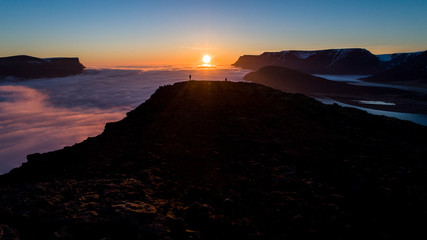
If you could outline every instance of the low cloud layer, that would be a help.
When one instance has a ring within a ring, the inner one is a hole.
[[[0,174],[5,173],[26,161],[26,155],[37,152],[46,152],[62,148],[81,141],[91,136],[95,136],[101,133],[106,122],[116,121],[122,119],[126,113],[148,99],[159,86],[187,80],[190,73],[195,80],[222,80],[226,77],[232,81],[240,81],[247,71],[235,69],[199,70],[162,70],[148,71],[117,69],[102,69],[98,70],[86,70],[84,74],[64,78],[36,79],[23,81],[10,79],[0,80]]]

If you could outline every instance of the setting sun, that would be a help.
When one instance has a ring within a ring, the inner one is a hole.
[[[204,57],[203,55],[203,61],[206,65],[207,64],[211,61],[211,57],[209,55],[205,55]]]

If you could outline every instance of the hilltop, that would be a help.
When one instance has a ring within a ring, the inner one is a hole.
[[[103,133],[73,146],[49,153],[28,155],[28,162],[0,178],[0,238],[41,239],[306,239],[425,238],[427,187],[427,164],[425,160],[427,153],[427,128],[413,123],[382,116],[374,116],[359,110],[324,104],[300,94],[290,94],[254,83],[208,82],[189,81],[159,88],[148,100],[132,111],[121,121],[107,124]]]

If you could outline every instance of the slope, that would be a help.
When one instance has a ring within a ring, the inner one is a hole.
[[[400,238],[425,237],[425,220],[415,220],[426,215],[426,167],[425,157],[427,153],[426,128],[412,123],[385,117],[373,116],[357,110],[325,105],[299,94],[289,94],[253,83],[211,82],[190,81],[162,87],[148,100],[131,112],[122,121],[107,124],[103,134],[70,147],[50,153],[29,155],[28,163],[0,177],[0,231],[6,240],[18,236],[22,239],[282,239],[298,239],[311,238],[322,239]]]

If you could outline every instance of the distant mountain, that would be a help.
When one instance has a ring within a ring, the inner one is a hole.
[[[233,65],[237,67],[248,69],[257,70],[265,66],[281,66],[311,74],[332,74],[355,75],[366,75],[375,74],[397,66],[420,55],[423,52],[385,54],[375,55],[365,49],[354,48],[356,49],[336,49],[309,51],[303,51],[293,50],[278,52],[266,52],[260,55],[245,55],[240,57]]]
[[[30,78],[53,77],[62,77],[71,75],[80,74],[85,67],[80,63],[78,58],[47,58],[43,59],[24,55],[15,56],[7,57],[0,58],[0,77],[4,77],[9,76],[20,78]]]
[[[281,66],[307,73],[314,74],[370,74],[376,72],[384,68],[381,61],[374,55],[365,49],[354,48],[356,49],[335,49],[311,51],[297,51],[267,52],[257,56],[253,55],[245,55],[240,57],[237,62],[233,64],[235,66],[250,69],[257,70],[262,67],[267,66]]]
[[[386,69],[389,69],[401,64],[409,60],[410,60],[419,55],[423,52],[421,50],[421,52],[401,53],[386,54],[376,55],[379,60],[383,63]]]
[[[416,53],[395,57],[403,60],[402,62],[389,69],[382,72],[366,78],[364,80],[376,82],[388,83],[397,82],[408,82],[427,83],[427,51]]]
[[[107,124],[102,134],[70,147],[53,152],[28,156],[28,162],[0,178],[0,236],[6,239],[276,239],[426,239],[427,183],[427,128],[413,123],[382,116],[374,116],[359,110],[332,105],[326,105],[300,94],[289,94],[254,83],[206,82],[189,81],[159,88],[147,101],[132,111],[121,121]]]

